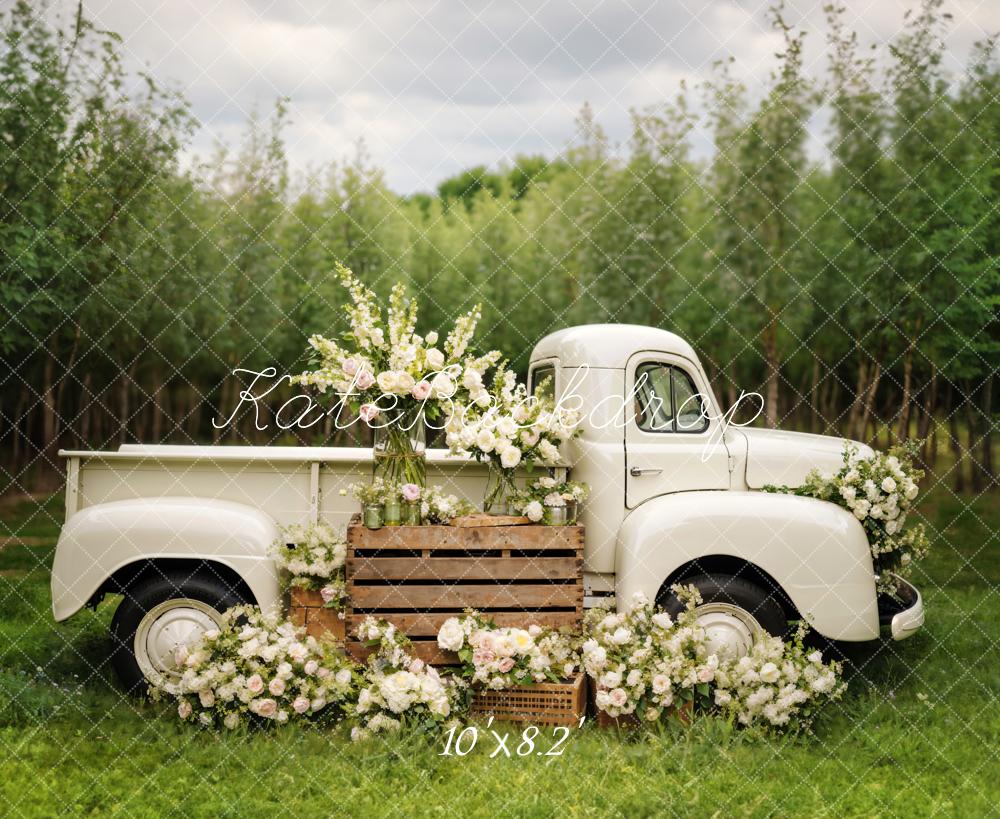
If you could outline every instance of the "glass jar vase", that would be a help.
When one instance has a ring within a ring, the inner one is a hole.
[[[417,526],[421,525],[421,501],[403,501],[402,506],[402,525],[413,526]]]
[[[383,522],[385,526],[397,526],[401,525],[402,519],[402,506],[401,501],[397,498],[390,498],[385,501],[383,507]]]
[[[366,528],[374,530],[381,528],[383,524],[383,506],[379,503],[373,503],[369,504],[365,504],[363,508],[363,523]]]
[[[490,460],[488,480],[484,497],[483,512],[489,515],[509,515],[509,502],[515,492],[514,475],[514,469],[504,469]]]
[[[566,505],[561,506],[545,506],[543,513],[542,524],[550,526],[562,526],[567,525],[568,519],[568,510]]]
[[[374,428],[373,455],[373,473],[376,478],[381,478],[389,485],[415,484],[422,488],[426,486],[426,460],[425,427],[422,414],[418,413],[414,416],[401,416],[392,423]]]

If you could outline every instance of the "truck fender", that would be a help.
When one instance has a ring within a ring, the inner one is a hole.
[[[269,553],[281,534],[273,519],[259,510],[240,503],[195,497],[161,497],[115,501],[87,507],[73,515],[64,526],[57,544],[51,578],[53,615],[60,622],[79,611],[111,576],[131,563],[165,559],[198,560],[227,566],[245,582],[260,607],[267,610],[280,604],[278,574]]]
[[[878,638],[879,626],[873,564],[865,531],[855,517],[839,506],[812,498],[757,492],[719,491],[682,492],[653,499],[634,510],[622,524],[616,549],[616,593],[619,606],[625,606],[637,591],[654,601],[664,581],[688,563],[715,555],[746,560],[771,576],[813,629],[828,639],[859,641]]]

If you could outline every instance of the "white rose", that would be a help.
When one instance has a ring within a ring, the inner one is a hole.
[[[642,679],[642,672],[637,669],[633,669],[627,674],[626,682],[628,686],[633,687],[637,686]]]
[[[918,493],[918,486],[914,483],[911,482],[906,485],[904,492],[904,496],[907,500],[911,500],[915,499]]]
[[[521,460],[521,450],[511,444],[503,449],[500,455],[502,468],[511,469],[517,466]]]
[[[513,418],[509,416],[504,416],[498,423],[496,428],[498,433],[505,438],[509,439],[513,438],[517,431],[517,425]]]
[[[413,388],[415,384],[415,379],[407,372],[401,371],[396,374],[396,391],[401,394],[408,394]]]
[[[539,501],[535,500],[526,505],[523,511],[526,517],[533,522],[537,522],[542,519],[544,512],[543,506]]]
[[[610,636],[609,640],[617,645],[622,645],[628,642],[632,638],[632,634],[631,630],[623,626],[616,629],[614,633]]]
[[[455,386],[451,378],[446,373],[440,372],[431,379],[431,396],[437,399],[444,398],[449,398],[453,396],[455,392]]]
[[[382,392],[388,394],[394,392],[397,386],[397,374],[392,371],[385,371],[378,374],[376,381]]]
[[[493,434],[490,430],[482,429],[477,433],[475,440],[475,446],[482,451],[486,453],[492,452],[496,442]]]
[[[478,388],[482,386],[482,377],[480,373],[472,369],[468,369],[464,371],[462,378],[462,385],[471,392],[478,392]]]
[[[452,617],[445,621],[442,625],[438,633],[438,646],[446,650],[457,651],[461,649],[464,641],[464,631],[457,617]]]
[[[560,458],[559,450],[553,444],[547,440],[542,440],[539,444],[539,453],[543,461],[550,464],[557,463]]]
[[[657,627],[665,630],[670,628],[673,624],[672,619],[668,613],[664,612],[659,612],[653,615],[652,620]]]
[[[479,390],[473,398],[474,403],[481,408],[485,408],[489,406],[491,402],[491,397],[488,391],[484,390]]]
[[[435,345],[439,337],[438,333],[436,331],[432,331],[427,333],[425,340],[428,345]]]
[[[895,491],[896,487],[896,483],[894,479],[890,477],[885,477],[881,483],[882,490],[886,493],[891,493]]]
[[[780,671],[774,662],[767,662],[760,668],[759,675],[761,680],[767,683],[775,683],[780,677]]]
[[[600,680],[601,685],[607,688],[615,688],[621,683],[621,674],[616,671],[612,671],[603,675]]]
[[[426,350],[426,361],[428,366],[433,370],[439,370],[444,367],[445,359],[443,353],[437,349],[432,347]]]

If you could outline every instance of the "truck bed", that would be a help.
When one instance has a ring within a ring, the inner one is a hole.
[[[203,497],[242,503],[270,514],[281,525],[319,520],[343,527],[359,505],[346,491],[350,484],[371,478],[372,449],[368,448],[330,447],[145,445],[127,444],[114,451],[59,451],[59,455],[67,459],[66,520],[78,511],[97,504],[144,497]],[[488,474],[486,466],[471,459],[452,456],[444,449],[427,450],[428,485],[439,485],[479,506]]]

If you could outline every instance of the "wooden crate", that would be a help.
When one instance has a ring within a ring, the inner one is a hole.
[[[337,610],[324,607],[322,598],[319,591],[309,590],[293,587],[290,591],[290,619],[294,625],[306,628],[306,633],[318,639],[326,635],[343,647],[345,642],[346,630],[346,619],[341,617]]]
[[[415,655],[432,664],[457,663],[457,655],[438,649],[436,634],[447,617],[460,616],[465,608],[476,608],[502,627],[526,627],[532,624],[554,627],[578,626],[583,612],[583,527],[509,526],[489,527],[405,526],[368,530],[355,518],[348,527],[346,572],[348,599],[347,622],[349,637],[368,614],[392,622],[413,641]],[[362,660],[373,650],[353,640],[347,644],[352,656]]]
[[[490,716],[499,721],[524,722],[539,726],[554,725],[578,725],[587,713],[587,676],[581,673],[565,683],[544,683],[514,687],[500,691],[474,690],[470,711],[473,718],[486,719]]]

